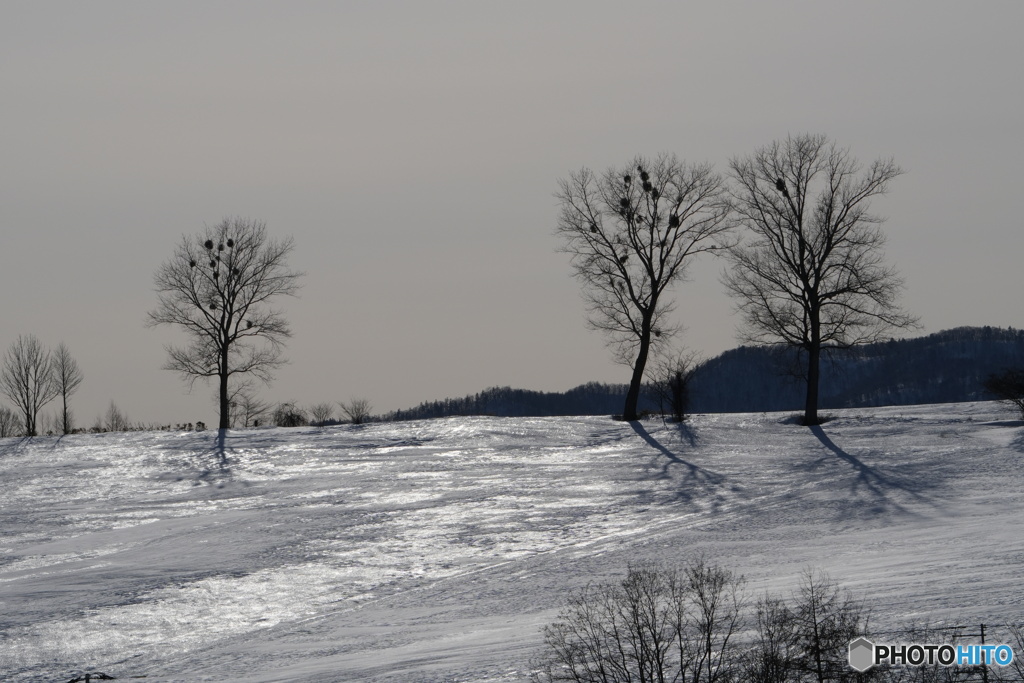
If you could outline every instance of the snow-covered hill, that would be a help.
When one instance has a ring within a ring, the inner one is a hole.
[[[622,576],[631,560],[683,561],[697,552],[746,575],[751,593],[791,590],[805,566],[821,567],[871,605],[876,625],[916,620],[1017,621],[1024,615],[1024,593],[1019,588],[1024,558],[1024,427],[996,403],[839,410],[834,420],[815,430],[787,424],[784,414],[697,415],[683,428],[654,421],[631,425],[602,418],[461,418],[355,427],[244,430],[226,433],[139,433],[0,440],[0,678],[5,681],[64,681],[87,670],[154,681],[521,681],[568,588]]]

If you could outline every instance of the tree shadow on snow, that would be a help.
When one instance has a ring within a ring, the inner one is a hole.
[[[878,514],[888,512],[908,512],[903,503],[899,499],[930,503],[930,499],[921,492],[930,486],[924,477],[917,477],[886,472],[876,467],[869,465],[836,445],[819,424],[809,428],[812,434],[830,451],[842,461],[852,467],[856,475],[849,487],[851,495],[858,500],[850,501],[857,505],[857,511]],[[823,457],[804,467],[813,469],[826,464],[827,458]],[[864,500],[859,500],[863,492],[867,492],[874,504],[864,509]]]
[[[192,463],[198,470],[196,481],[211,485],[222,487],[225,481],[231,479],[233,475],[229,464],[228,452],[233,450],[227,444],[227,430],[218,429],[211,443],[203,439],[203,441],[209,444],[208,448],[191,450],[200,457]]]
[[[714,496],[713,506],[715,510],[722,501],[720,491],[726,480],[724,476],[682,458],[652,436],[638,420],[629,423],[632,428],[644,441],[663,455],[666,460],[661,466],[660,479],[672,479],[673,469],[681,468],[686,472],[679,482],[678,498],[685,502],[689,502],[700,495]],[[698,442],[697,436],[690,426],[680,422],[679,427],[681,439],[691,446],[696,446]]]
[[[9,437],[10,443],[0,446],[0,456],[11,456],[19,454],[25,451],[27,446],[32,443],[37,437]]]

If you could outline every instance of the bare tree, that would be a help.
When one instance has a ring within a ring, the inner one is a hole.
[[[102,421],[103,430],[109,432],[117,432],[128,431],[131,427],[130,421],[127,415],[118,408],[112,399]]]
[[[660,357],[655,363],[654,376],[651,387],[658,400],[661,411],[664,416],[667,407],[672,419],[682,423],[688,416],[691,397],[690,389],[693,378],[704,362],[696,352],[677,351]]]
[[[64,435],[72,432],[74,428],[73,415],[69,408],[68,402],[69,398],[77,389],[83,380],[83,375],[77,363],[65,345],[62,341],[58,346],[53,358],[53,376],[58,388],[62,401],[62,406],[57,427]]]
[[[818,683],[841,680],[844,673],[849,673],[847,654],[850,641],[867,633],[867,611],[848,591],[841,589],[824,571],[808,569],[803,573],[795,599],[796,603],[791,612],[799,655],[793,660],[794,668]]]
[[[697,682],[715,683],[733,680],[733,669],[735,665],[736,637],[743,625],[742,614],[745,602],[743,591],[744,579],[723,567],[709,564],[701,557],[686,566],[685,575],[691,595],[688,639],[691,656],[684,661],[682,679]]]
[[[309,422],[305,411],[298,406],[293,402],[283,402],[276,407],[273,414],[273,420],[276,425],[280,427],[293,427],[306,426]]]
[[[575,275],[583,284],[590,326],[607,334],[617,361],[633,369],[622,418],[636,420],[638,403],[647,361],[653,345],[668,339],[675,330],[664,317],[672,309],[666,290],[684,277],[685,268],[697,254],[720,248],[731,226],[723,196],[723,181],[708,164],[686,165],[673,156],[662,155],[652,161],[639,157],[625,169],[610,169],[600,176],[585,168],[559,182],[560,215],[556,232],[564,239],[563,251],[571,255]]]
[[[625,579],[618,584],[590,584],[570,596],[557,621],[544,629],[545,650],[532,677],[536,683],[570,682],[575,683],[624,683],[636,681],[686,681],[696,683],[724,683],[736,680],[739,658],[736,637],[742,626],[743,580],[727,570],[698,560],[681,569],[665,569],[654,566],[631,566]]]
[[[742,668],[744,680],[760,683],[788,683],[796,678],[796,663],[799,657],[799,635],[797,631],[794,614],[781,598],[767,594],[756,602],[755,608],[756,628],[756,636],[752,646],[744,655]]]
[[[230,421],[232,428],[258,426],[259,421],[270,412],[270,404],[261,400],[257,396],[255,383],[248,379],[230,386],[229,399]]]
[[[197,378],[218,379],[220,430],[230,426],[229,380],[235,375],[249,373],[266,382],[270,381],[273,370],[283,363],[283,344],[292,333],[281,312],[269,306],[272,300],[282,295],[293,296],[298,292],[300,273],[289,270],[285,260],[294,247],[291,238],[278,241],[267,237],[265,223],[241,218],[225,220],[196,237],[184,237],[171,260],[161,266],[154,278],[159,299],[158,308],[149,314],[149,325],[169,324],[181,327],[191,340],[185,348],[168,346],[169,360],[165,368],[176,371],[191,385]]]
[[[18,435],[22,429],[18,415],[12,410],[6,406],[0,406],[0,438],[14,436]]]
[[[370,419],[372,407],[368,399],[362,398],[360,399],[353,399],[347,403],[341,402],[338,404],[342,412],[349,421],[353,424],[362,424]]]
[[[40,409],[56,397],[59,390],[53,379],[52,360],[50,352],[44,348],[37,338],[31,335],[20,335],[5,355],[4,366],[0,374],[0,392],[4,393],[21,413],[25,436],[37,436],[37,416]]]
[[[310,423],[315,426],[322,427],[333,418],[334,406],[328,402],[323,402],[312,405],[309,410],[310,418]]]
[[[1013,406],[1019,411],[1022,419],[1024,419],[1024,369],[1011,368],[1001,372],[991,374],[983,381],[982,385],[985,391],[992,395],[995,399]]]
[[[885,238],[880,227],[882,219],[868,212],[871,198],[886,193],[891,181],[903,172],[892,160],[876,160],[865,172],[849,153],[821,135],[804,135],[774,142],[745,158],[734,158],[730,164],[734,182],[730,202],[739,221],[753,236],[748,244],[731,250],[732,269],[724,277],[724,284],[737,301],[745,324],[744,340],[753,343],[784,343],[807,353],[804,425],[818,424],[819,367],[822,351],[879,341],[893,328],[913,327],[917,321],[898,307],[897,298],[904,285],[894,270],[883,263],[882,254]]]

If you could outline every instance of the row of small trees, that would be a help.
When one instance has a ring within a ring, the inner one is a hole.
[[[19,432],[27,436],[35,436],[38,432],[38,416],[42,408],[58,397],[62,400],[56,428],[65,435],[74,430],[74,417],[69,405],[69,398],[76,392],[84,377],[77,363],[66,346],[61,342],[54,351],[47,349],[33,334],[19,336],[5,354],[0,374],[0,390],[11,402],[16,409],[0,408],[0,436],[9,436]]]
[[[591,584],[571,594],[557,621],[544,629],[545,650],[536,664],[534,682],[608,683],[686,681],[696,683],[818,681],[852,680],[846,653],[848,643],[867,631],[867,614],[863,606],[821,572],[807,570],[791,600],[769,594],[752,601],[745,591],[743,578],[727,569],[697,558],[680,568],[652,565],[631,567],[620,583]]]
[[[806,570],[791,597],[768,594],[754,598],[747,593],[741,576],[699,558],[678,569],[652,565],[630,567],[626,577],[619,583],[592,584],[571,593],[556,622],[544,628],[544,649],[535,663],[533,683],[859,683],[873,680],[886,683],[949,682],[971,680],[1024,681],[1024,662],[997,670],[974,666],[875,667],[861,674],[849,667],[849,642],[861,636],[871,637],[867,608],[821,571]],[[886,632],[883,639],[890,642],[951,642],[957,631],[915,625],[898,632]],[[1024,631],[1011,625],[1007,634],[1016,647],[1024,644]]]
[[[354,424],[362,424],[372,419],[370,402],[365,399],[353,399],[348,402],[340,402],[336,403],[324,402],[313,404],[308,409],[304,409],[293,403],[283,403],[276,408],[273,414],[274,423],[278,426],[284,426],[288,427],[310,425],[320,427],[347,422]]]

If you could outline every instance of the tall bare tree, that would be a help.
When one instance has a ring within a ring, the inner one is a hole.
[[[672,306],[666,290],[684,277],[686,267],[696,255],[722,247],[730,228],[722,178],[707,164],[688,165],[669,154],[650,160],[639,157],[624,168],[608,170],[600,176],[585,168],[560,181],[557,196],[562,206],[556,232],[564,239],[563,251],[571,255],[575,275],[583,284],[591,328],[606,332],[617,361],[633,368],[623,413],[624,419],[635,420],[643,377],[652,346],[668,339],[676,329],[664,319]]]
[[[893,269],[883,263],[882,252],[885,241],[880,218],[868,212],[871,198],[883,194],[902,171],[892,160],[879,159],[865,169],[844,150],[822,135],[800,135],[762,147],[750,156],[731,160],[732,181],[731,204],[740,224],[748,229],[752,240],[730,251],[732,265],[723,282],[737,302],[745,324],[744,340],[751,343],[783,343],[806,352],[806,395],[803,424],[817,425],[821,351],[880,341],[891,329],[915,326],[917,320],[899,308],[897,300],[904,284]]]
[[[154,277],[159,299],[158,307],[149,314],[149,325],[175,325],[183,329],[191,341],[187,347],[167,346],[169,360],[164,369],[176,370],[191,386],[197,378],[217,378],[219,397],[219,429],[230,427],[229,379],[237,374],[251,374],[268,383],[273,371],[283,363],[283,346],[291,331],[281,311],[271,307],[272,299],[298,294],[300,273],[288,269],[286,261],[293,248],[292,238],[276,240],[268,238],[264,222],[240,218],[226,220],[196,236],[183,238],[172,258],[161,266]]]
[[[33,334],[19,336],[12,346],[6,351],[3,368],[0,372],[0,391],[6,395],[22,415],[22,425],[26,436],[37,436],[37,417],[39,410],[59,394],[59,388],[53,377],[53,364],[50,352],[39,341]]]
[[[77,389],[83,380],[83,375],[77,363],[64,343],[60,342],[53,356],[53,378],[57,385],[62,404],[58,427],[64,435],[72,432],[74,428],[73,415],[69,408],[69,398]]]

